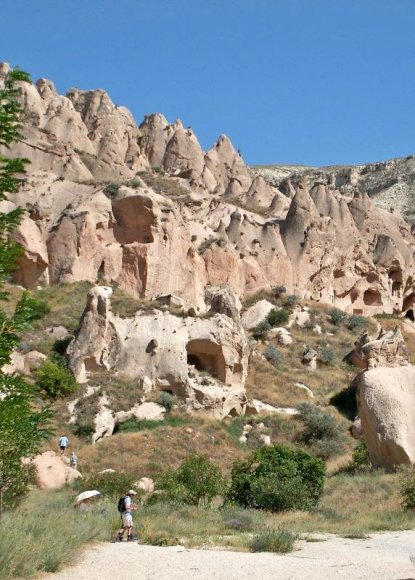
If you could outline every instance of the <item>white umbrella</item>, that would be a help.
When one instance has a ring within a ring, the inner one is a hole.
[[[95,490],[89,490],[83,492],[78,495],[76,500],[78,504],[79,503],[84,500],[100,495],[102,494],[99,491]]]

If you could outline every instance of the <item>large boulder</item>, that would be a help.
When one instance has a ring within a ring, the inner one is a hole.
[[[358,384],[357,399],[362,431],[373,465],[390,469],[394,469],[401,465],[413,465],[415,461],[415,367],[411,365],[396,368],[384,367],[373,368],[361,374]]]
[[[68,466],[60,455],[52,451],[47,451],[37,456],[32,460],[36,473],[36,480],[37,484],[40,489],[48,490],[59,489],[74,482],[77,479],[82,477],[79,471]]]

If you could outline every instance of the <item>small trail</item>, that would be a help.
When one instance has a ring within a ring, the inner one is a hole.
[[[298,550],[286,555],[265,553],[255,554],[214,550],[189,550],[180,546],[168,547],[145,546],[137,543],[101,544],[85,550],[77,565],[54,574],[42,575],[39,580],[142,580],[276,580],[332,580],[338,578],[376,580],[415,580],[415,565],[411,561],[411,556],[415,560],[415,531],[378,533],[367,539],[348,539],[332,536],[323,541],[315,542],[299,541]]]

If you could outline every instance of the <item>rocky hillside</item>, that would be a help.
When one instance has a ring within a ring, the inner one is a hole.
[[[291,180],[295,182],[304,177],[312,181],[320,181],[336,189],[346,196],[361,192],[367,193],[376,205],[385,209],[393,208],[401,212],[405,219],[411,223],[415,221],[414,201],[415,197],[415,155],[409,155],[408,157],[393,159],[382,162],[349,166],[330,166],[321,168],[301,166],[260,166],[253,168],[256,174],[262,176],[268,181],[277,187],[282,188],[285,180]]]
[[[21,193],[3,206],[11,208],[16,204],[27,208],[27,216],[14,236],[26,248],[14,280],[25,287],[81,281],[100,282],[118,286],[136,298],[151,299],[160,294],[177,294],[185,307],[201,314],[209,309],[204,290],[226,284],[240,297],[281,284],[299,297],[336,305],[355,314],[398,313],[411,311],[415,300],[413,255],[415,242],[410,226],[398,213],[375,206],[369,197],[379,186],[375,170],[359,169],[334,173],[336,178],[322,179],[320,172],[308,172],[303,179],[292,178],[273,184],[248,168],[227,137],[222,135],[208,152],[202,151],[194,131],[177,120],[171,124],[160,114],[147,115],[139,127],[127,109],[114,105],[104,90],[84,91],[72,88],[65,97],[58,94],[52,82],[41,78],[36,84],[21,83],[22,101],[27,111],[23,139],[5,154],[24,156],[32,161]],[[366,176],[359,193],[347,185],[355,176]],[[1,65],[0,75],[7,75],[8,65]],[[387,162],[392,174],[395,162]]]

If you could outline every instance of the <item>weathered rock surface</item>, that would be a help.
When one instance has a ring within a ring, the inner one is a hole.
[[[375,337],[370,337],[366,330],[361,336],[355,344],[355,348],[345,357],[348,362],[363,369],[368,369],[376,367],[397,367],[410,364],[409,353],[400,329],[397,325],[392,331],[385,331],[382,327]]]
[[[376,176],[377,168],[337,171],[329,178],[315,174],[275,184],[251,171],[226,136],[221,136],[207,153],[202,150],[192,129],[177,121],[171,124],[160,114],[147,116],[139,128],[127,109],[114,105],[104,90],[84,91],[73,89],[65,96],[58,95],[52,82],[42,79],[35,84],[21,83],[22,101],[28,112],[24,127],[24,138],[5,154],[28,157],[32,162],[24,185],[9,207],[19,205],[27,209],[27,215],[14,235],[25,248],[14,280],[27,287],[82,280],[116,283],[132,295],[148,299],[160,294],[174,295],[183,301],[183,307],[203,312],[205,287],[227,284],[240,296],[281,284],[300,297],[327,302],[354,313],[403,312],[412,314],[415,301],[414,264],[415,239],[409,226],[398,213],[375,207],[366,192],[373,193],[374,189],[362,176]],[[384,169],[393,172],[394,162],[387,162]]]
[[[111,310],[111,287],[95,287],[88,294],[88,302],[75,338],[68,350],[69,361],[76,378],[81,382],[87,380],[88,375],[98,370],[112,370],[131,378],[147,378],[161,390],[169,391],[186,401],[188,410],[203,410],[221,418],[230,414],[243,414],[247,403],[244,388],[247,371],[249,348],[239,316],[238,303],[227,290],[221,289],[212,294],[211,302],[213,311],[209,318],[180,317],[156,309],[151,313],[138,311],[134,318],[123,319],[114,315]],[[116,420],[107,400],[103,398],[100,405],[100,413],[96,420],[96,439],[112,433]]]
[[[37,484],[41,489],[48,490],[59,489],[74,482],[77,479],[82,477],[79,471],[68,466],[57,453],[51,451],[47,451],[35,457],[32,462],[35,467]]]
[[[362,431],[373,465],[393,469],[401,465],[413,465],[415,461],[415,367],[410,365],[395,368],[385,367],[373,368],[361,374],[358,386],[358,407]]]

